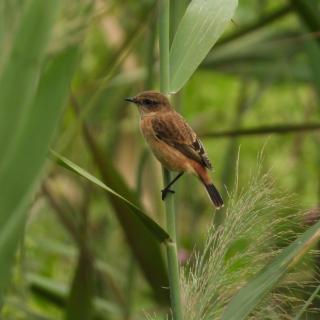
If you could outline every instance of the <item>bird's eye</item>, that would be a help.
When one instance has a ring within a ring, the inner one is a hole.
[[[149,105],[149,106],[154,104],[153,101],[154,100],[148,99],[144,99],[144,101],[143,101],[145,105]]]

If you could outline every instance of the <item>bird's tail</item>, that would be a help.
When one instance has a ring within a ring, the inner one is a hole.
[[[219,192],[213,184],[212,183],[210,184],[204,184],[208,193],[209,196],[216,208],[219,209],[223,207],[224,205],[223,199],[222,198]]]
[[[206,188],[208,194],[211,200],[217,209],[223,208],[224,204],[222,197],[219,192],[213,184],[210,176],[205,168],[199,165],[199,166],[194,167],[194,169],[200,179]]]

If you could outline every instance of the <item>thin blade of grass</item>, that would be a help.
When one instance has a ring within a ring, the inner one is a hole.
[[[119,198],[109,193],[105,193],[107,199],[111,204],[115,214],[121,226],[126,237],[127,243],[132,251],[146,279],[153,290],[157,302],[162,305],[167,305],[169,300],[168,289],[168,277],[163,258],[159,242],[148,228],[136,214],[132,214],[132,211],[128,205]],[[105,184],[109,186],[115,191],[120,194],[138,207],[142,208],[140,202],[135,193],[130,188],[125,181],[121,173],[115,167],[109,156],[105,153],[101,147],[96,141],[85,121],[82,122],[83,136],[87,146]]]
[[[302,319],[303,315],[308,308],[311,304],[313,301],[317,296],[320,290],[320,285],[318,285],[312,294],[307,301],[306,301],[301,309],[297,315],[295,316],[293,320],[298,320]]]
[[[126,237],[127,242],[135,257],[142,271],[144,276],[153,290],[157,303],[161,305],[168,305],[169,298],[168,291],[168,276],[164,260],[159,242],[141,220],[137,216],[133,214],[129,207],[122,201],[118,198],[113,196],[110,194],[106,194],[107,199],[111,204],[115,214],[121,226]],[[106,156],[103,162],[106,166],[102,167],[102,161],[99,165],[99,169],[103,178],[103,180],[115,190],[122,194],[132,202],[137,203],[141,209],[140,202],[132,191],[125,182],[121,174],[116,169],[110,160]]]
[[[110,188],[101,181],[80,167],[75,164],[71,161],[55,152],[55,151],[51,150],[51,154],[58,164],[75,173],[103,189],[115,197],[119,199],[132,209],[132,211],[148,229],[154,236],[159,242],[169,241],[170,237],[167,232],[163,229],[153,220],[149,217],[139,208],[134,204]]]
[[[222,316],[222,320],[237,320],[246,319],[247,317],[256,307],[262,300],[266,294],[270,292],[280,279],[286,274],[288,270],[295,266],[308,251],[320,238],[320,221],[303,233],[303,234],[287,247],[283,251],[275,260],[268,265],[252,280],[247,283],[232,299]]]
[[[237,0],[213,0],[209,1],[203,0],[193,0],[188,7],[179,25],[170,50],[170,92],[176,92],[180,90],[203,60],[216,42],[231,19],[237,6]]]

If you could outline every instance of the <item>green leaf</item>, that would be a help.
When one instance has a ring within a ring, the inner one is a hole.
[[[320,221],[307,230],[298,238],[281,252],[281,254],[272,262],[268,265],[252,280],[237,293],[232,299],[222,316],[222,320],[238,320],[247,319],[247,316],[255,309],[258,304],[264,297],[268,293],[286,273],[290,269],[297,264],[304,255],[320,238]]]
[[[123,180],[120,174],[116,169],[108,158],[103,156],[103,153],[87,134],[86,136],[90,141],[90,146],[104,182],[103,183],[66,159],[66,164],[73,172],[76,168],[76,172],[87,179],[108,191],[106,195],[110,201],[112,206],[126,237],[127,242],[135,257],[146,279],[152,288],[155,294],[158,303],[163,304],[167,304],[169,298],[167,289],[168,285],[168,278],[162,254],[160,249],[159,240],[155,235],[152,228],[149,227],[155,223],[139,209],[139,207],[132,203],[138,203],[134,192],[131,191]],[[161,239],[169,239],[169,235],[159,228]],[[119,195],[120,191],[125,197]],[[155,224],[157,230],[159,226]],[[112,189],[106,185],[110,185]]]
[[[155,295],[156,301],[160,304],[168,304],[169,300],[169,291],[166,289],[169,285],[168,275],[159,243],[150,230],[145,225],[137,215],[133,214],[131,209],[120,199],[111,195],[110,193],[106,193],[106,197],[113,207],[115,214],[121,226],[126,237],[127,242],[146,279],[152,288]],[[96,164],[99,170],[104,183],[133,203],[140,208],[142,207],[136,193],[131,190],[123,178],[121,173],[116,169],[110,157],[103,152],[101,147],[96,143],[85,123],[83,123],[83,133],[89,149]]]
[[[158,241],[161,242],[169,241],[170,237],[167,232],[163,229],[153,220],[149,217],[139,208],[134,204],[110,188],[101,181],[80,167],[75,164],[71,161],[52,150],[51,152],[52,156],[56,159],[58,164],[72,171],[91,182],[103,189],[114,196],[119,199],[132,209],[132,211],[151,232]]]
[[[34,100],[32,111],[26,121],[19,138],[13,149],[15,151],[10,154],[10,165],[6,166],[6,171],[0,174],[0,185],[5,185],[0,195],[0,218],[1,222],[0,231],[0,259],[2,262],[0,266],[0,278],[1,290],[3,290],[8,280],[8,275],[17,244],[21,237],[25,218],[25,209],[29,202],[29,196],[45,162],[48,146],[57,123],[67,95],[77,51],[73,48],[58,56],[52,63],[46,74],[42,78],[36,99]]]
[[[237,6],[237,0],[193,0],[188,7],[179,25],[170,50],[170,92],[175,92],[179,91],[191,76],[209,52],[220,36],[231,19]]]
[[[50,38],[50,33],[56,16],[61,3],[61,1],[50,1],[32,0],[26,7],[21,19],[17,32],[13,41],[12,49],[9,55],[9,59],[5,63],[0,79],[0,148],[2,155],[6,155],[10,148],[15,145],[15,140],[32,106],[30,103],[36,91],[42,64],[45,55],[45,51]],[[0,159],[0,170],[6,170],[2,167],[7,163],[8,157],[1,156]]]
[[[48,147],[55,129],[58,123],[62,109],[68,93],[69,86],[72,76],[77,54],[77,48],[67,49],[53,59],[45,73],[41,77],[39,87],[36,86],[40,65],[43,59],[45,43],[49,43],[48,37],[53,26],[54,18],[53,12],[58,13],[58,2],[46,2],[39,0],[29,1],[29,6],[23,15],[17,36],[14,42],[13,51],[1,77],[0,84],[6,84],[2,87],[0,95],[1,134],[5,134],[5,144],[10,146],[10,152],[1,152],[0,187],[1,185],[0,200],[0,299],[2,301],[5,288],[9,281],[10,270],[13,264],[14,256],[20,239],[22,238],[27,209],[31,193],[39,177],[46,158]],[[9,129],[7,124],[1,128],[1,124],[8,122],[12,126]],[[10,95],[21,96],[13,99]],[[5,75],[8,75],[8,82],[6,83]],[[23,36],[28,36],[28,39],[23,39]],[[30,45],[27,48],[26,42]]]

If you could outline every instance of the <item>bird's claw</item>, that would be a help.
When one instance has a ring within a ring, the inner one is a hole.
[[[161,195],[162,200],[166,200],[165,199],[168,193],[170,193],[174,194],[175,192],[175,191],[168,188],[166,188],[162,190],[161,191],[162,197]]]

